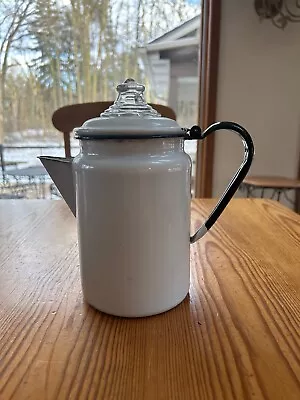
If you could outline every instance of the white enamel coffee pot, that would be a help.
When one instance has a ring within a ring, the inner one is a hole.
[[[253,158],[254,150],[252,139],[244,128],[233,122],[219,122],[202,131],[197,125],[190,129],[183,129],[173,120],[161,117],[143,98],[144,86],[128,78],[123,84],[117,85],[118,97],[115,103],[99,117],[86,121],[82,127],[75,129],[75,136],[80,142],[80,153],[73,159],[49,157],[39,157],[73,212],[77,216],[80,263],[83,293],[86,301],[100,311],[118,316],[137,317],[148,316],[164,312],[179,304],[188,295],[190,280],[190,245],[202,237],[214,224],[236,191],[249,170]],[[197,232],[190,237],[191,165],[190,157],[184,152],[184,141],[192,139],[202,140],[214,131],[224,129],[234,131],[242,138],[245,150],[243,163],[235,174],[215,208]]]

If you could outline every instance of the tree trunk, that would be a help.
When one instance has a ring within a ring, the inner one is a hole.
[[[0,72],[0,145],[3,144],[4,140],[4,121],[3,108],[3,104],[2,83],[2,75]]]
[[[77,38],[80,33],[80,26],[79,22],[80,20],[80,16],[78,19],[78,13],[77,4],[78,3],[73,0],[71,0],[71,16],[73,36],[74,59],[75,63],[76,79],[76,93],[75,98],[78,103],[82,103],[83,101],[82,87],[81,80],[81,69],[80,50],[80,46],[78,46],[78,42]]]

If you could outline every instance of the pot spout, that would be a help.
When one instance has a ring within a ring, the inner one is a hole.
[[[76,215],[76,198],[74,180],[72,168],[72,164],[73,158],[68,158],[45,156],[38,157],[47,171],[57,187],[59,191],[69,207],[75,217]]]

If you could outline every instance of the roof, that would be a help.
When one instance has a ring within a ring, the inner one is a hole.
[[[193,18],[188,20],[171,30],[167,32],[153,40],[148,43],[148,45],[156,44],[167,41],[171,41],[182,38],[182,37],[187,35],[200,27],[200,14],[199,14],[194,17]]]

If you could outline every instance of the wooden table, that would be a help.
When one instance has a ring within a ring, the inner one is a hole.
[[[40,400],[81,399],[146,400],[203,399],[258,399],[285,400],[300,399],[300,292],[300,216],[271,200],[249,199],[233,200],[216,225],[201,241],[191,247],[191,284],[189,296],[176,308],[162,315],[141,319],[123,319],[101,314],[83,302],[81,290],[76,239],[76,220],[62,201],[28,200],[0,201],[0,399],[36,399]],[[193,228],[201,222],[214,203],[210,200],[193,201],[192,212]]]

